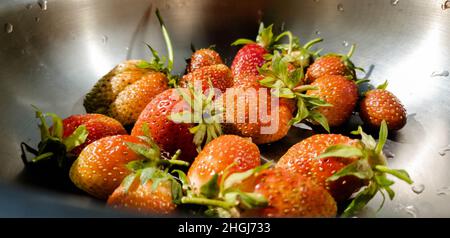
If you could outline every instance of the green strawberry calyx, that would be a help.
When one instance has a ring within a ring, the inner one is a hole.
[[[288,44],[292,46],[292,42],[293,38],[292,33],[289,31],[285,31],[278,35],[279,36],[274,37],[273,30],[273,24],[269,25],[268,27],[264,27],[264,23],[261,22],[256,39],[256,41],[248,39],[242,38],[238,39],[231,44],[233,46],[251,44],[257,44],[264,48],[265,49],[270,51],[273,47],[274,48],[276,43],[280,41],[283,37],[288,36],[290,40],[289,39],[290,43]]]
[[[364,73],[365,71],[364,69],[360,67],[356,67],[352,61],[350,59],[353,55],[356,48],[356,44],[352,44],[350,49],[348,53],[346,54],[329,53],[322,56],[320,57],[335,56],[339,57],[342,59],[341,60],[346,67],[347,71],[345,74],[345,76],[352,80],[357,80],[355,70],[358,70]]]
[[[235,166],[234,162],[225,169],[219,179],[219,174],[214,174],[210,180],[200,187],[200,189],[196,194],[192,191],[187,191],[185,196],[181,197],[181,204],[192,204],[206,206],[205,215],[210,216],[226,218],[233,217],[240,217],[241,211],[245,210],[249,210],[267,207],[268,203],[267,199],[262,194],[254,192],[245,192],[240,190],[237,185],[243,181],[253,176],[257,176],[258,174],[272,166],[271,161],[262,165],[243,172],[229,173],[231,167]],[[183,184],[189,184],[188,180],[184,178]],[[181,170],[178,174],[182,174]],[[186,178],[185,174],[183,177]]]
[[[144,159],[129,162],[126,167],[133,172],[126,177],[125,177],[121,184],[127,192],[135,181],[139,179],[141,185],[145,185],[148,181],[152,181],[152,190],[155,190],[161,182],[167,181],[171,182],[172,196],[173,202],[179,205],[182,194],[182,188],[176,177],[170,174],[174,166],[183,167],[188,167],[190,163],[178,159],[181,153],[181,150],[177,150],[175,154],[169,158],[162,153],[158,145],[153,141],[146,123],[144,123],[142,129],[144,132],[144,136],[138,136],[143,141],[145,141],[145,144],[139,144],[128,142],[125,143],[131,150],[142,157]]]
[[[223,109],[214,103],[213,99],[215,95],[215,91],[210,80],[209,83],[209,90],[203,93],[201,82],[196,82],[196,85],[188,84],[187,91],[186,93],[185,88],[177,88],[178,92],[186,103],[189,105],[189,109],[178,113],[174,113],[169,116],[169,119],[177,123],[194,123],[195,125],[188,130],[194,135],[193,142],[196,146],[199,153],[203,146],[223,134],[220,122],[222,115]]]
[[[287,56],[282,56],[278,51],[274,51],[272,60],[263,65],[259,70],[259,72],[264,78],[259,83],[263,86],[271,89],[271,94],[279,98],[296,99],[297,110],[295,116],[290,120],[289,124],[291,125],[299,123],[305,120],[307,120],[319,123],[325,130],[330,131],[327,118],[316,110],[319,107],[333,106],[317,96],[309,95],[305,94],[309,90],[317,90],[317,88],[309,85],[305,85],[304,79],[305,77],[303,67],[296,67],[292,70],[289,69],[289,64]]]
[[[319,52],[320,54],[321,48],[315,51],[311,49],[314,45],[323,41],[323,38],[317,38],[312,40],[308,42],[302,46],[298,37],[293,37],[289,44],[280,44],[275,46],[275,49],[281,51],[283,56],[285,54],[286,61],[296,67],[301,67],[305,68],[309,66],[313,61],[313,59],[319,57]],[[273,55],[267,54],[265,58],[270,61]]]
[[[71,135],[63,138],[63,131],[64,131],[62,119],[54,113],[44,113],[37,107],[33,106],[36,116],[40,121],[39,127],[41,136],[41,140],[38,145],[38,149],[35,149],[23,142],[21,144],[22,155],[21,156],[25,165],[28,165],[43,161],[51,160],[57,163],[58,167],[62,168],[65,167],[70,166],[74,159],[71,153],[72,150],[86,141],[89,133],[85,125],[81,125],[76,128]],[[28,160],[25,151],[29,152],[35,156],[31,161]],[[51,118],[52,122],[52,127],[48,127],[47,118]]]
[[[163,36],[167,50],[168,57],[163,57],[165,56],[160,57],[158,52],[153,48],[149,44],[145,43],[149,49],[153,57],[152,57],[151,61],[147,61],[143,60],[139,61],[136,66],[139,68],[148,69],[164,73],[168,77],[170,86],[174,87],[177,85],[179,77],[171,74],[173,69],[174,57],[172,42],[166,26],[160,14],[159,9],[156,9],[156,15],[160,24]]]
[[[361,139],[358,144],[354,146],[344,145],[335,145],[331,146],[316,159],[331,157],[354,158],[359,158],[328,178],[329,181],[335,181],[344,176],[354,176],[360,179],[367,181],[368,185],[354,197],[352,201],[344,211],[342,217],[348,217],[361,210],[379,191],[383,199],[379,209],[385,204],[385,191],[391,200],[394,198],[395,194],[391,187],[395,183],[387,177],[388,174],[397,178],[409,184],[413,183],[409,175],[405,170],[399,169],[392,169],[388,167],[385,155],[383,153],[382,149],[387,140],[388,130],[386,122],[383,119],[379,133],[378,144],[373,137],[363,132],[360,126],[357,131],[352,132],[352,134],[361,135]]]

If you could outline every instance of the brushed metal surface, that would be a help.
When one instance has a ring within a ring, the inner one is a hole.
[[[416,184],[424,184],[425,190],[420,194],[414,193],[410,186],[400,183],[395,185],[397,196],[393,202],[387,202],[379,213],[375,213],[380,200],[378,196],[360,216],[395,217],[450,217],[450,188],[446,195],[444,186],[450,186],[450,153],[440,154],[450,143],[450,77],[431,75],[450,69],[450,10],[442,10],[441,5],[444,1],[399,0],[396,5],[389,0],[323,0],[283,1],[283,5],[275,1],[210,1],[204,0],[186,1],[182,0],[164,1],[132,0],[72,0],[48,1],[46,10],[42,10],[36,1],[22,0],[2,0],[0,4],[0,23],[3,30],[0,34],[0,178],[4,183],[30,186],[30,182],[24,182],[18,144],[22,141],[36,143],[38,138],[36,123],[30,104],[36,105],[46,111],[53,111],[62,115],[83,112],[81,104],[82,98],[98,78],[125,59],[150,57],[142,42],[147,42],[164,53],[164,45],[154,13],[155,7],[160,9],[172,37],[176,54],[176,70],[182,73],[185,59],[190,55],[189,45],[193,42],[198,48],[216,44],[221,54],[230,62],[237,49],[229,46],[232,40],[238,37],[255,37],[259,19],[289,29],[301,37],[303,42],[318,36],[326,38],[321,47],[328,51],[346,52],[349,48],[346,44],[356,43],[358,48],[353,57],[354,62],[368,70],[368,76],[377,84],[389,79],[389,89],[401,99],[408,111],[408,125],[389,139],[387,152],[396,156],[388,161],[393,168],[406,168]],[[312,133],[295,127],[286,138],[272,145],[261,147],[266,158],[276,159],[293,144]],[[73,204],[85,203],[89,206],[97,206],[74,195],[61,195],[70,197]],[[45,190],[38,193],[46,195]]]

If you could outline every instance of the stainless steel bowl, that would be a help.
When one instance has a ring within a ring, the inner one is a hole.
[[[4,28],[0,35],[0,129],[0,174],[2,191],[10,191],[12,186],[41,187],[38,182],[24,176],[19,147],[19,142],[37,143],[38,135],[31,104],[62,115],[83,112],[82,97],[98,79],[115,65],[127,59],[136,58],[149,58],[143,42],[149,42],[159,51],[164,52],[164,45],[157,21],[153,14],[156,8],[160,9],[173,39],[176,55],[176,69],[182,73],[185,59],[190,55],[190,43],[200,47],[216,44],[221,54],[230,62],[237,49],[230,46],[231,41],[238,37],[255,37],[259,20],[292,30],[304,42],[318,36],[326,38],[321,47],[328,51],[347,52],[351,43],[356,43],[358,48],[353,58],[354,62],[368,70],[367,76],[376,84],[389,80],[389,89],[401,99],[408,111],[408,125],[390,138],[386,150],[394,157],[388,161],[393,168],[406,168],[416,183],[416,192],[424,185],[424,191],[417,195],[410,186],[400,183],[395,185],[397,195],[393,202],[387,202],[379,213],[375,213],[380,200],[378,196],[360,216],[395,217],[450,217],[450,165],[450,142],[450,78],[447,71],[450,67],[450,10],[443,10],[444,0],[421,1],[417,0],[345,0],[261,1],[254,0],[244,1],[171,0],[165,1],[133,0],[67,0],[53,1],[5,0],[0,2],[0,22]],[[73,208],[57,213],[37,208],[49,203],[53,195],[47,190],[33,190],[22,193],[0,192],[0,200],[15,204],[16,209],[1,209],[11,204],[0,203],[0,216],[11,216],[21,214],[73,216]],[[261,148],[266,157],[276,159],[290,146],[310,133],[296,128],[282,141]],[[67,207],[97,208],[98,204],[83,196],[63,193],[59,195],[64,199]],[[17,199],[13,196],[39,197],[42,203],[25,207],[26,199]]]

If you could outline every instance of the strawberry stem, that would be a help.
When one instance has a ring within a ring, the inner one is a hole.
[[[205,198],[197,197],[182,197],[181,199],[181,203],[184,204],[192,204],[210,206],[221,207],[225,209],[229,209],[235,206],[235,204],[219,200]]]
[[[159,9],[156,9],[156,15],[159,21],[162,30],[163,36],[166,44],[168,55],[169,61],[168,68],[170,72],[172,70],[174,58],[173,49],[170,37],[166,27],[162,18],[160,14]]]
[[[351,58],[355,50],[356,46],[357,45],[353,44],[352,45],[348,53],[347,52],[347,57],[350,58]]]
[[[323,41],[323,39],[321,38],[317,38],[315,39],[314,39],[306,43],[303,47],[303,48],[307,50],[315,44],[316,44]]]

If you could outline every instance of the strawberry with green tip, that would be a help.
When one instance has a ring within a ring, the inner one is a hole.
[[[349,216],[362,209],[379,191],[383,198],[383,202],[380,207],[381,208],[384,202],[386,192],[391,200],[396,195],[391,186],[395,183],[386,176],[391,175],[410,184],[413,184],[407,172],[403,170],[392,169],[388,167],[387,162],[382,150],[387,138],[388,131],[386,122],[383,121],[380,129],[378,144],[373,138],[362,131],[361,127],[352,134],[361,134],[361,140],[353,141],[349,138],[337,135],[316,135],[293,146],[277,163],[277,167],[285,168],[310,177],[319,184],[325,187],[333,196],[337,201],[341,201],[351,195],[352,189],[355,193],[359,189],[356,182],[359,181],[361,185],[366,185],[363,190],[358,193],[342,214],[344,216]],[[335,137],[339,137],[339,140],[334,140]],[[348,179],[352,178],[350,184]]]
[[[350,51],[345,55],[337,54],[333,53],[327,54],[316,59],[308,68],[306,72],[306,83],[312,83],[318,78],[328,75],[339,75],[347,77],[353,80],[356,80],[356,74],[355,69],[362,71],[365,71],[361,68],[355,67],[353,63],[350,59],[353,54],[355,49],[355,45],[352,45]]]
[[[405,126],[407,119],[406,114],[406,110],[398,98],[392,93],[386,90],[387,85],[387,81],[375,89],[368,91],[364,94],[363,98],[359,106],[359,114],[364,123],[370,127],[374,128],[378,128],[381,126],[381,122],[385,120],[387,124],[389,130],[399,130]]]

